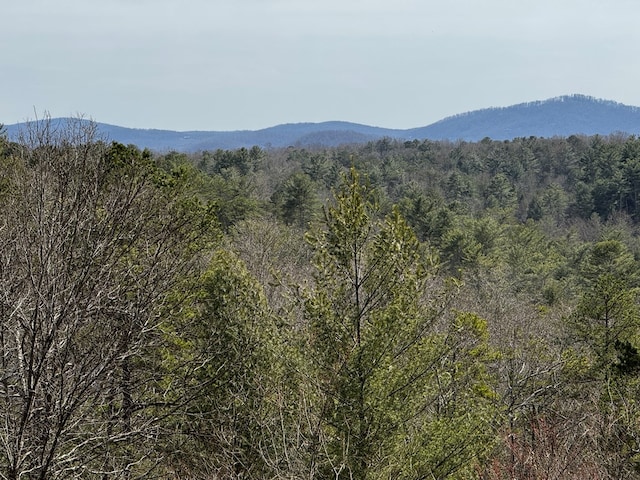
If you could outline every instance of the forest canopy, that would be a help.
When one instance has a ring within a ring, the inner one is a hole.
[[[72,121],[58,129],[44,122],[31,125],[15,143],[0,135],[0,362],[0,478],[363,479],[640,479],[639,375],[640,371],[639,238],[640,140],[634,136],[485,139],[477,143],[385,140],[331,148],[249,149],[159,153],[100,139],[91,123]]]

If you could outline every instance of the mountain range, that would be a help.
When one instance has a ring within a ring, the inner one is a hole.
[[[606,135],[614,133],[640,134],[640,108],[589,96],[574,94],[505,107],[489,108],[458,114],[423,127],[402,130],[383,128],[347,122],[298,123],[284,124],[260,130],[224,131],[180,131],[148,129],[134,129],[97,122],[99,134],[109,141],[115,141],[161,152],[173,150],[187,152],[257,146],[265,148],[295,146],[332,146],[351,143],[362,143],[386,137],[401,140],[451,140],[478,141],[486,137],[501,140],[532,136],[545,137],[566,137],[574,134],[591,135],[597,134]],[[10,139],[15,139],[26,124],[20,123],[5,126]],[[53,119],[55,123],[66,119]]]

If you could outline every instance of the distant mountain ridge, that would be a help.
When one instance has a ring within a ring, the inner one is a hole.
[[[477,141],[487,137],[498,140],[512,139],[518,137],[536,136],[540,137],[569,136],[574,134],[593,135],[597,134],[606,135],[618,132],[633,134],[640,134],[640,108],[584,95],[577,94],[555,97],[550,99],[523,103],[507,107],[495,107],[468,112],[448,117],[426,127],[408,130],[409,134],[419,137],[442,139],[458,139]],[[457,137],[451,136],[455,132]]]
[[[640,108],[584,95],[574,94],[538,101],[528,102],[506,107],[494,107],[463,113],[448,117],[427,126],[404,130],[383,128],[347,122],[336,121],[317,123],[289,123],[254,131],[246,130],[222,132],[218,131],[181,131],[127,128],[98,122],[98,131],[105,139],[159,151],[174,150],[188,152],[257,146],[266,147],[309,146],[332,146],[351,143],[362,143],[386,137],[402,140],[425,139],[478,141],[485,137],[501,140],[533,136],[541,137],[568,136],[575,134],[593,135],[597,134],[606,135],[618,132],[630,134],[640,134]],[[25,123],[6,126],[9,137],[15,139]],[[65,119],[54,119],[57,123]]]

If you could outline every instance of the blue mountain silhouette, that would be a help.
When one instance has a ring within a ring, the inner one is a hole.
[[[386,137],[402,140],[451,140],[478,141],[486,137],[501,140],[532,136],[543,137],[598,134],[607,135],[614,133],[640,134],[640,108],[584,95],[575,94],[557,97],[546,100],[523,103],[507,107],[481,109],[448,117],[428,126],[403,130],[382,128],[347,122],[298,123],[284,124],[260,130],[224,131],[179,131],[128,128],[97,122],[99,134],[107,141],[116,141],[158,151],[172,150],[189,152],[220,149],[232,149],[257,145],[263,147],[310,146],[326,146],[373,141]],[[21,123],[6,126],[10,139],[15,139],[26,124]],[[66,119],[54,119],[55,123]]]

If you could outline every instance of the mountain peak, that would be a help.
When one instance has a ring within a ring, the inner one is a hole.
[[[504,140],[520,137],[536,136],[541,137],[566,136],[577,134],[591,135],[598,134],[606,135],[617,132],[633,134],[640,132],[640,108],[581,94],[572,94],[541,100],[522,103],[506,107],[494,107],[472,111],[448,117],[426,127],[410,130],[413,135],[424,138],[476,141],[486,137],[498,140]]]

